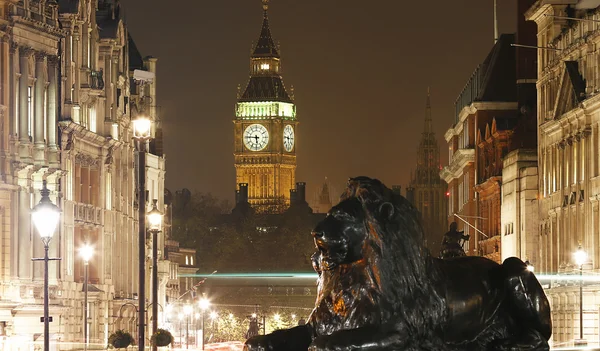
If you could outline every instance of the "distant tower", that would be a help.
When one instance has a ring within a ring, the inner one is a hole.
[[[320,192],[318,195],[318,200],[316,206],[315,213],[326,213],[331,209],[332,205],[330,194],[329,186],[326,178],[324,183],[323,184]]]
[[[440,178],[439,173],[441,168],[439,147],[432,128],[431,105],[430,93],[428,88],[426,104],[425,124],[417,154],[417,166],[415,171],[411,176],[411,180],[407,190],[407,198],[420,212],[422,216],[422,223],[425,234],[425,244],[433,254],[438,255],[443,235],[447,230],[447,199],[445,195],[447,188],[447,184]]]
[[[281,58],[271,35],[268,18],[268,0],[263,0],[263,22],[261,32],[250,58],[250,78],[243,92],[239,94],[235,110],[234,129],[234,152],[236,175],[236,184],[248,183],[248,201],[257,212],[273,212],[277,213],[285,211],[290,206],[290,190],[295,188],[296,155],[295,142],[295,135],[298,122],[296,118],[296,107],[286,89],[281,74]]]

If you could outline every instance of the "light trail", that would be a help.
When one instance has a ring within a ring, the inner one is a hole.
[[[315,273],[222,273],[218,274],[179,274],[179,277],[189,277],[202,278],[211,277],[211,279],[218,278],[233,278],[256,279],[262,279],[266,278],[275,279],[279,278],[308,279],[317,279],[318,275]]]
[[[317,279],[319,276],[315,273],[222,273],[220,274],[180,274],[179,277],[187,277],[204,278],[208,277],[215,278],[254,279]],[[550,281],[554,280],[567,281],[600,282],[600,275],[595,275],[585,274],[581,276],[578,274],[534,274],[539,281]]]

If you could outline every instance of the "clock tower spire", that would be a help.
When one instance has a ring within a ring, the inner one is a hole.
[[[235,109],[234,130],[234,153],[237,184],[248,183],[248,202],[259,212],[279,213],[286,210],[290,203],[290,190],[295,187],[296,156],[295,138],[298,123],[295,105],[283,82],[281,74],[281,57],[271,35],[268,16],[269,0],[262,0],[264,14],[261,31],[250,58],[250,76],[243,93],[239,94]]]

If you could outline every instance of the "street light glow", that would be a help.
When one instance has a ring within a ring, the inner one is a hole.
[[[213,320],[218,318],[218,313],[214,311],[213,310],[210,314],[210,318],[213,319]]]
[[[184,312],[186,315],[190,315],[192,313],[193,309],[191,305],[185,305],[184,308]]]
[[[210,305],[210,301],[208,299],[204,298],[201,298],[199,302],[199,307],[204,311],[208,309]]]
[[[93,256],[94,250],[93,246],[86,244],[79,249],[79,253],[81,257],[85,262],[86,263],[88,263],[92,257]]]
[[[60,219],[60,209],[52,203],[49,197],[49,191],[46,186],[46,182],[44,179],[41,191],[42,196],[39,203],[32,209],[32,220],[40,236],[45,243],[50,241],[53,236]]]
[[[133,138],[142,140],[150,138],[150,134],[152,122],[151,120],[144,116],[139,116],[132,120],[133,128]]]
[[[588,256],[587,254],[580,245],[579,246],[578,250],[574,253],[574,258],[577,265],[581,267],[582,266],[587,262]]]
[[[159,200],[154,199],[153,202],[153,208],[148,212],[147,217],[150,227],[151,230],[159,230],[162,224],[163,218],[163,213],[158,210],[157,205],[157,201]]]

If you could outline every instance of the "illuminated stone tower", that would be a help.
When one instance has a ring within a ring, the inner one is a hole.
[[[447,184],[440,178],[439,173],[441,168],[439,147],[432,128],[431,107],[430,95],[428,90],[426,105],[426,112],[424,129],[418,150],[416,170],[411,177],[411,181],[407,191],[407,197],[420,212],[422,216],[422,222],[425,235],[425,244],[431,251],[433,255],[438,255],[443,235],[447,230],[447,199],[445,195],[447,188]]]
[[[286,91],[281,74],[281,58],[271,35],[268,18],[268,0],[263,0],[264,17],[261,32],[250,58],[250,77],[244,92],[239,91],[235,112],[234,127],[234,152],[237,184],[248,183],[248,202],[259,212],[282,212],[290,206],[290,190],[295,187],[296,155],[295,141],[298,122],[296,118],[296,108],[293,102],[293,97]]]

